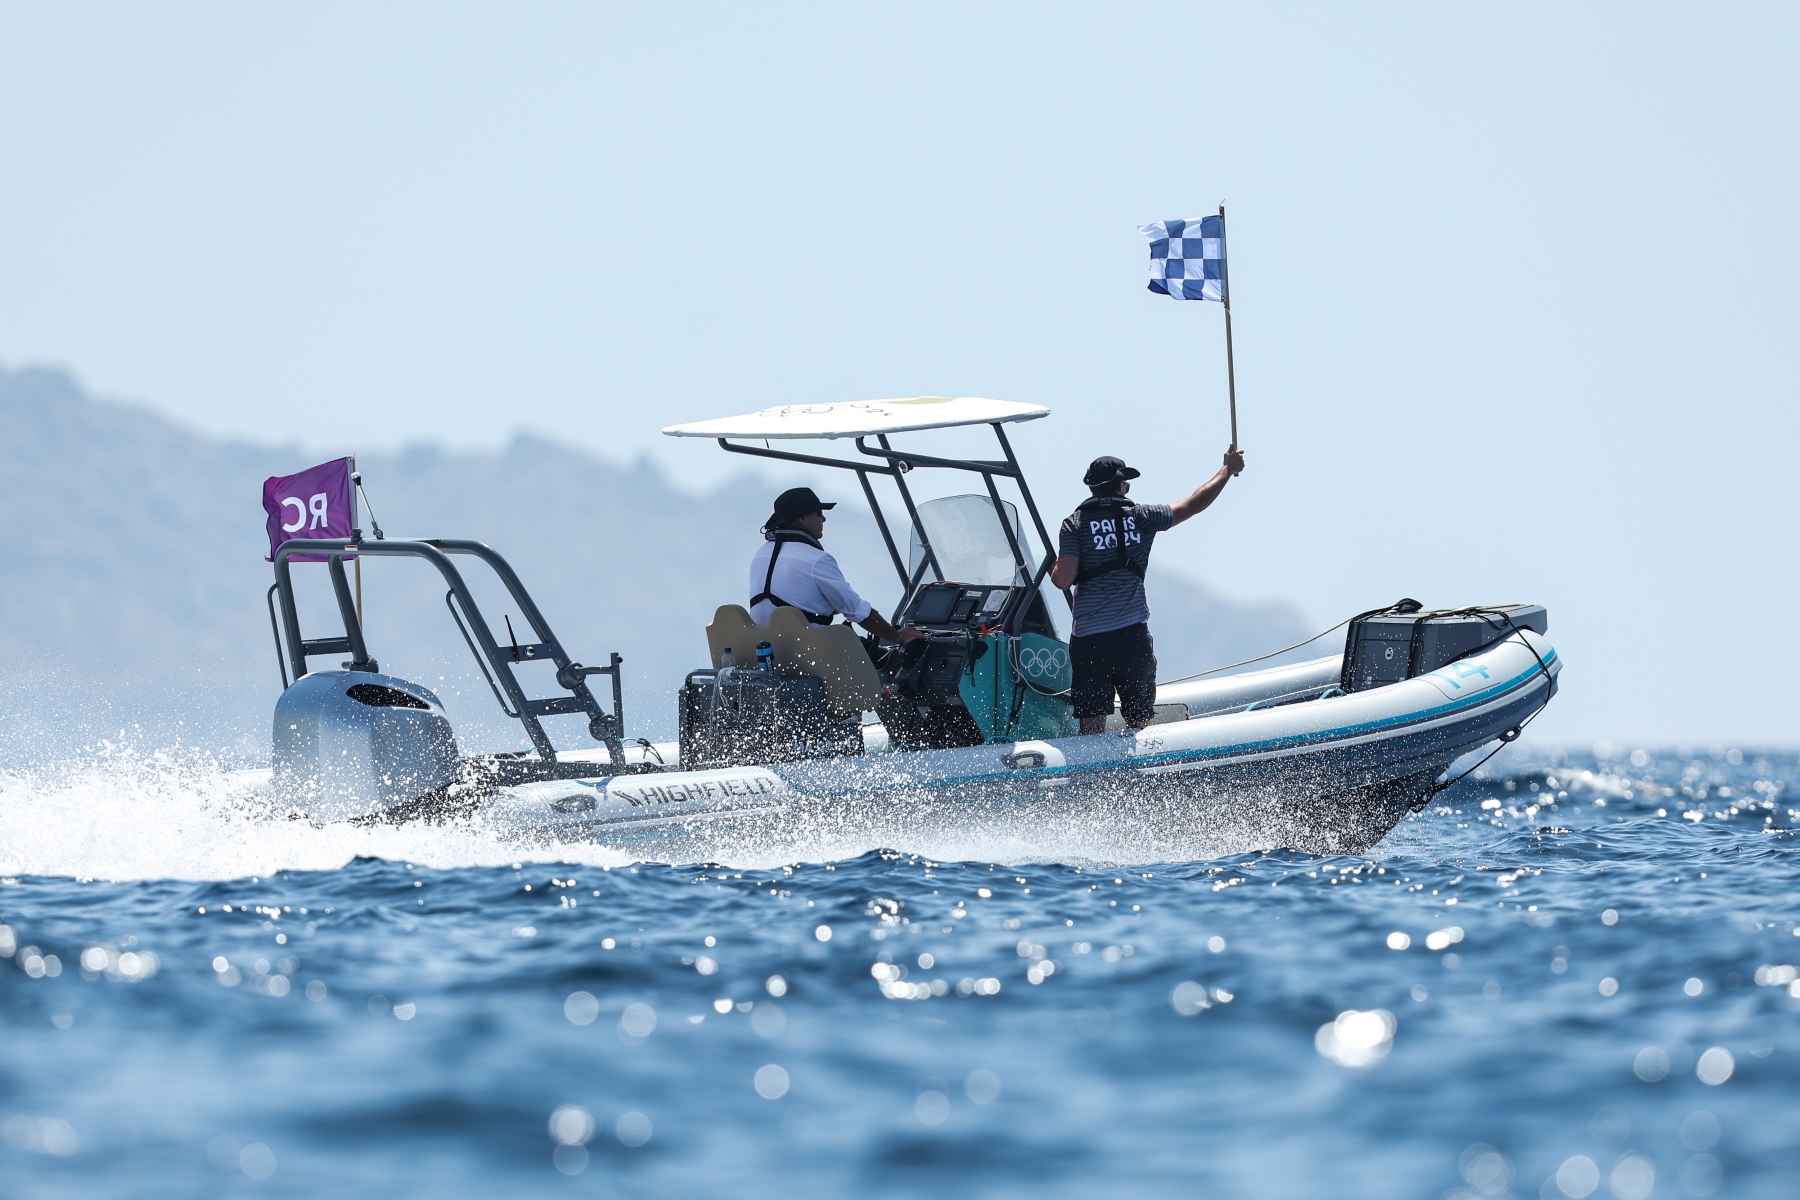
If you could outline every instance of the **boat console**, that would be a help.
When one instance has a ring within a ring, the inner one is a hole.
[[[928,636],[909,645],[876,652],[876,658],[884,686],[884,695],[876,710],[896,744],[940,748],[980,744],[985,738],[961,694],[961,680],[990,649],[985,639],[991,627],[996,630],[1024,588],[938,581],[919,587],[898,623],[922,630]]]
[[[1023,588],[995,587],[940,581],[922,586],[903,615],[903,622],[933,633],[960,633],[971,627],[997,626],[1013,598]]]
[[[1056,640],[1044,601],[1036,589],[1021,585],[996,585],[944,580],[921,585],[904,610],[899,623],[921,629],[927,638],[875,653],[885,692],[876,709],[896,745],[920,748],[951,748],[1018,736],[1025,703],[1032,693],[1018,676],[1017,645],[1024,636],[1062,648],[1062,662],[1067,663],[1066,646]],[[1054,689],[1046,689],[1036,705],[1067,708]]]
[[[973,632],[979,636],[991,631],[1014,626],[1018,632],[1031,632],[1053,637],[1056,633],[1041,595],[1030,587],[938,581],[922,585],[904,610],[897,624],[914,626],[935,637],[960,636]]]

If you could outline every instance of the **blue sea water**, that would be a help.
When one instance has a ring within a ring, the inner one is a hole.
[[[837,861],[654,865],[592,848],[516,854],[455,826],[321,830],[252,813],[204,756],[128,756],[0,779],[0,1190],[10,1197],[795,1195],[1396,1197],[1789,1196],[1800,1181],[1800,866],[1794,841],[1796,757],[1720,747],[1692,751],[1510,752],[1358,857],[1260,850],[1188,863],[1012,862],[903,845]]]

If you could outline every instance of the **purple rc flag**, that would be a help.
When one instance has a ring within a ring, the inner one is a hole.
[[[349,537],[353,527],[352,482],[352,458],[345,457],[312,467],[293,475],[267,478],[263,487],[263,506],[268,515],[267,525],[270,547],[266,561],[273,561],[274,552],[283,542],[292,538],[340,539]],[[294,555],[290,561],[325,561],[324,557]]]

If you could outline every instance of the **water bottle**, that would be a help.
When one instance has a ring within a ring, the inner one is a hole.
[[[721,657],[721,668],[730,668],[735,666],[735,660],[732,648],[726,647],[723,651]]]
[[[756,650],[757,668],[764,670],[773,670],[774,652],[770,641],[764,640],[758,643]]]

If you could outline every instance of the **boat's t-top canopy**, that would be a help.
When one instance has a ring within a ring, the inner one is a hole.
[[[664,434],[679,437],[781,439],[834,439],[1030,420],[1048,416],[1049,410],[1042,406],[984,398],[928,396],[831,404],[783,405],[740,416],[666,426]]]
[[[910,398],[776,407],[745,415],[669,426],[662,431],[669,436],[714,438],[728,452],[853,471],[857,476],[902,584],[902,597],[892,619],[898,620],[929,571],[936,580],[946,579],[944,564],[933,541],[949,537],[964,551],[977,542],[991,546],[1002,564],[1010,556],[1017,573],[1019,601],[1009,605],[1009,626],[1023,620],[1055,558],[1055,550],[1006,435],[1004,425],[1048,416],[1044,406],[984,398],[927,396]],[[979,504],[986,517],[969,507],[931,505],[936,521],[924,520],[904,477],[915,468],[943,468],[980,474],[991,506]],[[995,460],[947,458],[894,449],[888,435],[986,424],[992,428],[1005,458]],[[884,475],[893,480],[912,522],[913,570],[904,562],[868,476]],[[995,477],[1009,478],[1015,482],[1044,550],[1034,569],[1013,506],[1001,499]],[[771,447],[772,440],[852,439],[863,460],[831,458]],[[946,544],[945,554],[966,570],[968,554],[954,555]],[[954,516],[956,528],[931,529]],[[975,556],[990,564],[982,573],[991,573],[993,554]],[[763,443],[754,445],[732,440],[745,439]]]

